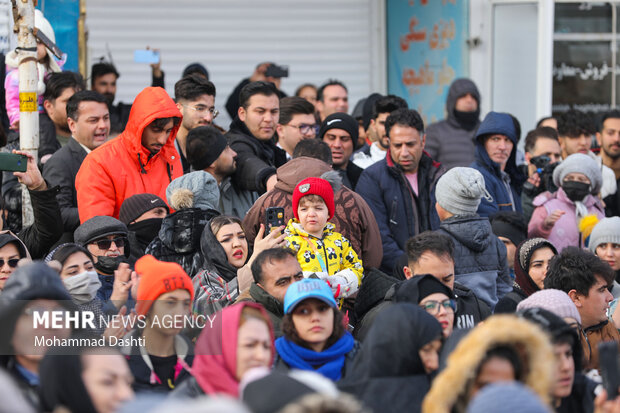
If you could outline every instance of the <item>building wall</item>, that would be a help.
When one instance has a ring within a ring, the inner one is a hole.
[[[351,111],[357,99],[367,96],[371,91],[385,92],[385,60],[383,3],[370,0],[315,0],[311,2],[300,0],[210,0],[206,1],[184,0],[87,0],[87,23],[90,66],[104,56],[107,60],[109,51],[121,76],[118,81],[117,99],[128,103],[145,87],[150,85],[150,66],[133,62],[133,50],[149,47],[161,49],[162,68],[166,75],[166,89],[173,96],[174,83],[179,79],[183,69],[189,63],[200,62],[206,66],[217,89],[216,106],[222,114],[216,121],[226,128],[229,120],[223,107],[229,94],[238,82],[250,75],[259,62],[270,61],[289,66],[290,77],[283,79],[281,88],[291,96],[299,84],[309,82],[319,85],[329,78],[336,78],[348,85]]]

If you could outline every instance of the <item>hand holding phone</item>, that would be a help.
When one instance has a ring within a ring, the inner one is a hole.
[[[280,227],[287,225],[284,221],[284,208],[280,207],[270,207],[266,209],[266,227],[269,232],[271,232],[275,230],[279,230]]]

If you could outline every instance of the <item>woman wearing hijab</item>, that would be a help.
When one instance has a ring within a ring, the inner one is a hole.
[[[543,238],[532,238],[524,241],[516,248],[514,263],[515,278],[513,286],[513,291],[505,295],[498,303],[495,309],[495,313],[515,313],[518,303],[538,291],[544,289],[544,282],[549,262],[557,253],[555,246],[550,242]]]
[[[126,360],[116,349],[109,347],[57,347],[49,350],[40,365],[40,386],[39,391],[42,410],[48,412],[59,410],[63,407],[72,413],[114,413],[126,402],[132,399],[134,395],[131,386],[133,379]]]
[[[273,345],[273,333],[269,317],[263,307],[258,304],[249,302],[243,302],[225,308],[215,315],[215,320],[212,327],[207,324],[196,343],[194,363],[192,369],[192,377],[176,389],[171,396],[175,398],[190,397],[194,398],[203,395],[227,395],[235,398],[239,398],[239,383],[247,371],[256,367],[270,367],[273,363],[274,354]]]
[[[0,261],[2,264],[0,267],[0,293],[3,289],[5,284],[13,272],[17,267],[18,262],[22,258],[31,258],[29,253],[24,243],[11,232],[7,230],[8,231],[0,231]]]
[[[94,266],[92,254],[86,249],[76,244],[68,243],[60,246],[50,253],[47,258],[48,261],[54,260],[59,262],[62,266],[60,277],[74,302],[81,311],[91,311],[94,315],[94,321],[96,328],[93,332],[97,334],[102,334],[105,329],[103,321],[104,314],[103,309],[103,302],[96,297],[98,291],[101,286],[101,282]]]
[[[378,314],[363,343],[360,351],[347,376],[338,384],[340,389],[354,395],[366,405],[374,410],[388,413],[405,411],[420,412],[422,400],[430,388],[432,374],[438,367],[438,352],[441,346],[442,330],[441,326],[435,318],[417,306],[411,303],[394,303]]]
[[[308,278],[291,284],[287,290],[284,300],[284,316],[282,320],[282,330],[284,335],[276,340],[277,359],[275,365],[275,370],[286,371],[290,369],[313,370],[334,381],[338,381],[347,374],[347,370],[356,356],[359,346],[350,333],[346,331],[343,315],[339,310],[331,289],[326,282],[318,279]]]
[[[280,246],[284,239],[284,234],[280,231],[274,231],[264,236],[265,229],[262,224],[255,240],[254,250],[251,256],[249,256],[248,246],[241,220],[235,217],[227,216],[219,216],[214,218],[206,225],[201,237],[201,250],[205,261],[204,269],[197,274],[193,279],[196,295],[194,306],[194,312],[203,315],[213,314],[236,301],[240,293],[248,289],[253,280],[251,265],[254,260],[263,250]]]

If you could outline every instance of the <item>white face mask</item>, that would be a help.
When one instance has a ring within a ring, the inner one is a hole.
[[[91,302],[96,296],[97,292],[101,285],[98,275],[95,271],[88,271],[66,278],[63,282],[68,291],[76,304],[85,304]]]

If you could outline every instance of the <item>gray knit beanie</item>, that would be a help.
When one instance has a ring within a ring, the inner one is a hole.
[[[577,322],[581,324],[581,317],[575,305],[566,292],[555,289],[543,289],[545,290],[538,291],[521,301],[517,306],[517,311],[520,311],[532,308],[542,308],[562,318],[569,317],[574,318]]]
[[[506,412],[515,413],[551,413],[552,410],[541,400],[539,396],[526,386],[519,382],[501,382],[486,386],[476,394],[467,407],[466,413],[502,413]]]
[[[620,217],[615,216],[610,218],[605,218],[598,222],[590,234],[588,247],[590,251],[596,254],[596,249],[600,244],[611,243],[620,244]]]
[[[436,199],[438,204],[447,211],[455,215],[471,215],[476,213],[479,205],[483,196],[492,203],[492,199],[485,187],[485,180],[481,173],[475,169],[466,167],[456,167],[451,169],[442,176],[437,183],[435,191]]]
[[[582,173],[591,181],[591,194],[599,194],[602,184],[602,175],[601,170],[596,161],[591,158],[587,155],[579,153],[576,153],[569,156],[556,167],[553,173],[553,183],[559,188],[567,175],[571,173]]]
[[[217,182],[211,174],[203,171],[196,171],[182,176],[173,180],[168,186],[166,190],[166,196],[170,207],[176,210],[188,208],[198,208],[203,210],[210,209],[218,210],[219,206],[220,193]]]

